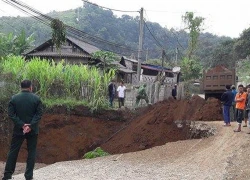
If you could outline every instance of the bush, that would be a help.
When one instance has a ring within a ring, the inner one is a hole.
[[[98,147],[93,151],[91,151],[84,154],[83,158],[86,159],[90,159],[98,157],[106,156],[110,155],[110,154],[104,151],[99,147]]]

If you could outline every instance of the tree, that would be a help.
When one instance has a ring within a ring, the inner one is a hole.
[[[233,68],[235,67],[236,59],[235,55],[234,46],[235,41],[233,40],[229,40],[222,42],[217,48],[213,50],[211,59],[208,63],[210,64],[210,67],[214,67],[218,65],[223,65],[227,67],[228,68]]]
[[[183,58],[181,64],[181,70],[183,75],[183,79],[186,80],[195,79],[200,77],[201,73],[201,66],[200,61],[193,56],[194,52],[195,51],[197,47],[198,41],[199,36],[202,30],[202,28],[201,27],[204,20],[204,18],[200,17],[194,17],[194,13],[192,12],[186,12],[185,16],[183,16],[183,20],[187,27],[186,27],[189,31],[189,37],[190,35],[189,42],[186,57]]]
[[[56,47],[58,50],[61,46],[66,40],[66,29],[64,23],[58,19],[53,19],[50,26],[51,26],[52,30],[52,41],[56,46]]]
[[[201,67],[200,63],[195,60],[191,59],[188,59],[186,56],[181,62],[181,69],[183,80],[185,81],[193,79],[196,79],[200,77],[201,75],[202,65]]]
[[[25,32],[23,29],[19,35],[15,35],[12,33],[4,34],[0,34],[0,57],[6,56],[10,54],[17,55],[21,55],[23,52],[31,47],[34,41],[33,34],[27,37]]]
[[[160,59],[150,59],[145,62],[145,63],[159,66],[162,66],[162,60]],[[165,67],[173,67],[173,64],[169,63],[165,61],[163,63],[164,68]]]
[[[93,52],[92,57],[95,59],[99,59],[101,62],[96,65],[101,68],[102,68],[105,73],[107,71],[105,70],[112,68],[116,68],[116,64],[115,63],[117,59],[117,58],[116,54],[112,53],[113,52],[103,51],[98,51],[94,53]]]
[[[194,17],[194,13],[192,12],[186,12],[185,16],[183,16],[183,20],[187,27],[186,27],[189,31],[189,35],[190,37],[189,42],[187,55],[189,59],[190,59],[194,52],[197,47],[198,39],[200,34],[202,30],[201,26],[202,26],[204,19],[205,18],[199,17]]]
[[[247,29],[243,31],[243,32],[238,39],[237,39],[235,44],[234,47],[236,54],[237,58],[242,59],[243,59],[250,55],[250,28]]]

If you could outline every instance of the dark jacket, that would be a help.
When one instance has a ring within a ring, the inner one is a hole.
[[[114,83],[110,83],[108,87],[108,89],[109,97],[114,96],[116,92],[116,87]]]
[[[227,106],[231,106],[233,101],[233,96],[234,96],[231,90],[227,90],[227,91],[223,93],[221,97],[221,101],[223,102],[223,105]]]
[[[177,96],[177,88],[175,86],[172,90],[172,95],[173,97]]]
[[[14,123],[14,127],[13,134],[20,135],[24,134],[23,133],[23,129],[22,128],[24,124],[31,124],[31,132],[28,133],[32,135],[39,133],[39,129],[38,125],[42,115],[42,104],[40,98],[34,94],[28,91],[23,91],[13,96],[9,103],[8,110],[8,114],[10,118]]]

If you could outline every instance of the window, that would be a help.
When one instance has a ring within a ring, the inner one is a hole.
[[[211,76],[206,76],[207,81],[208,80],[211,79]]]
[[[220,75],[220,79],[225,79],[225,75]]]
[[[218,79],[218,76],[213,76],[213,79]]]
[[[232,75],[227,75],[227,79],[232,79]]]

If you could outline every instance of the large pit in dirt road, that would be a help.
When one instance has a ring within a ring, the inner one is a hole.
[[[222,120],[221,113],[221,106],[217,99],[210,99],[206,101],[198,96],[194,96],[191,100],[167,100],[135,111],[131,111],[127,109],[119,111],[112,110],[102,112],[98,114],[92,115],[86,107],[78,107],[70,111],[63,107],[57,107],[46,112],[41,120],[37,154],[37,162],[45,163],[49,164],[54,162],[70,160],[81,159],[85,153],[99,146],[106,151],[112,154],[131,152],[142,150],[170,142],[195,138],[207,137],[213,134],[215,130],[203,123],[197,121]],[[1,113],[0,118],[1,122],[0,127],[0,160],[5,161],[10,142],[12,126],[10,121],[3,117]],[[24,144],[19,155],[18,162],[25,162],[26,158],[26,144]]]

